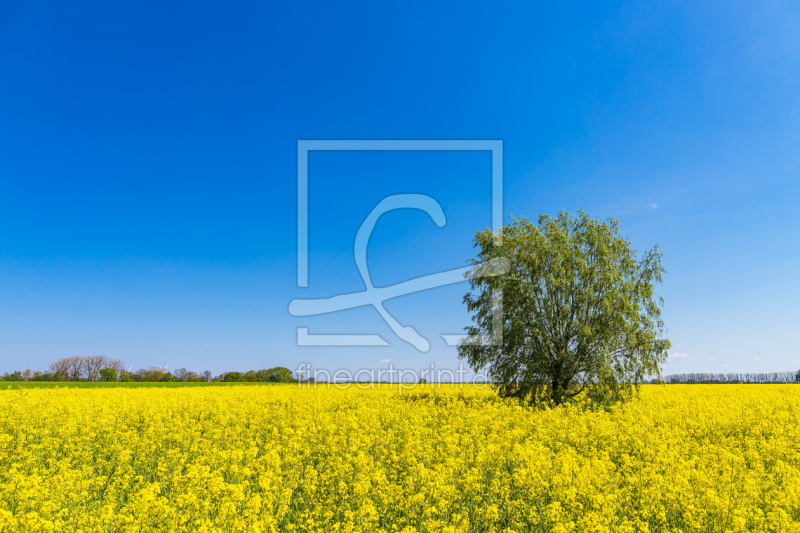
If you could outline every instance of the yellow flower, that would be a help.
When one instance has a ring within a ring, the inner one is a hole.
[[[639,397],[609,412],[576,407],[536,412],[497,398],[490,389],[430,385],[400,390],[396,387],[306,388],[291,386],[250,386],[183,388],[77,388],[0,390],[0,531],[143,531],[291,531],[556,531],[565,532],[731,530],[797,531],[800,498],[800,387],[789,385],[694,385],[644,386]]]

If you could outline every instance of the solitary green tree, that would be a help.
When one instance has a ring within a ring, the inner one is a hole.
[[[463,298],[474,324],[466,328],[468,336],[459,346],[459,354],[476,370],[484,370],[503,396],[527,402],[555,406],[575,398],[585,391],[594,399],[623,399],[648,376],[660,376],[660,366],[666,360],[669,341],[661,338],[663,327],[660,311],[663,299],[654,297],[653,285],[662,282],[661,256],[656,245],[639,259],[630,242],[620,236],[618,220],[611,218],[602,223],[580,210],[575,216],[562,211],[556,216],[540,215],[537,225],[524,218],[515,218],[497,234],[488,229],[475,234],[474,243],[479,253],[471,261],[470,292]],[[479,265],[499,261],[506,265],[504,274],[481,275]]]
[[[99,371],[99,376],[101,381],[112,382],[117,381],[117,371],[113,368],[104,368]]]
[[[272,382],[285,383],[291,383],[296,382],[291,370],[285,367],[274,367],[267,370],[268,377],[268,381]]]

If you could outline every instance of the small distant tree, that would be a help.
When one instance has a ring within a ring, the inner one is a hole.
[[[173,382],[177,381],[175,377],[171,374],[172,373],[167,372],[163,374],[163,375],[159,381],[164,382]]]
[[[180,368],[174,371],[174,376],[177,381],[183,382],[190,381],[192,376],[196,375],[185,368]]]
[[[49,364],[49,369],[51,374],[59,376],[59,378],[65,380],[69,379],[69,363],[68,358],[61,358]]]
[[[267,376],[267,381],[271,382],[284,383],[293,383],[297,381],[294,377],[292,371],[285,367],[274,367],[266,370]]]
[[[204,381],[209,382],[211,381],[212,374],[210,370],[205,370],[204,372],[203,370],[202,376]]]
[[[157,382],[161,381],[166,372],[161,368],[152,366],[146,369],[141,369],[136,372],[139,377],[136,381],[153,382]]]
[[[598,400],[622,399],[648,375],[660,377],[660,365],[666,360],[669,341],[660,337],[663,332],[660,310],[663,300],[654,296],[654,284],[662,282],[661,256],[657,245],[639,259],[630,242],[620,235],[618,220],[612,218],[602,223],[580,211],[574,216],[562,211],[555,217],[540,214],[537,225],[524,218],[516,218],[497,235],[488,229],[477,233],[473,239],[479,254],[470,262],[475,267],[470,280],[471,292],[463,298],[475,324],[467,328],[468,338],[458,346],[459,354],[477,371],[486,369],[491,380],[499,385],[499,395],[527,402],[556,406],[577,397],[585,390]],[[507,272],[480,273],[480,265],[488,262],[507,265]],[[502,328],[501,335],[491,336],[497,327]]]
[[[106,368],[105,362],[106,358],[101,355],[93,355],[82,358],[86,377],[90,381],[97,381],[101,379],[100,372],[103,368]]]
[[[103,366],[107,368],[111,368],[115,370],[118,375],[124,370],[125,370],[125,366],[121,360],[115,358],[105,357],[105,360]]]
[[[795,381],[799,383],[800,383],[800,370],[798,370],[797,374],[796,372]]]
[[[66,357],[67,372],[66,373],[67,379],[74,381],[80,380],[85,377],[85,365],[84,358],[77,356]]]
[[[101,381],[108,382],[117,382],[117,371],[112,368],[104,368],[99,370],[99,377]]]

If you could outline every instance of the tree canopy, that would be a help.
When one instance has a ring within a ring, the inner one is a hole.
[[[563,211],[556,216],[540,215],[536,225],[524,217],[516,218],[496,234],[489,229],[475,233],[474,243],[479,252],[471,261],[470,292],[463,298],[474,324],[466,328],[469,337],[459,345],[459,354],[476,370],[483,370],[498,387],[501,396],[518,398],[522,401],[555,406],[579,397],[585,391],[593,398],[624,398],[648,376],[660,376],[660,367],[666,359],[671,342],[662,338],[663,326],[660,310],[664,300],[654,296],[654,284],[662,282],[661,256],[657,245],[637,259],[637,253],[620,233],[618,220],[612,217],[602,223],[580,210],[575,216]],[[480,274],[480,265],[497,260],[504,260],[508,266],[506,273],[496,275]],[[493,325],[503,327],[493,335]]]

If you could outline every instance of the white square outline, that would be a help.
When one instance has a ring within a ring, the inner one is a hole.
[[[297,147],[297,276],[297,288],[308,288],[308,155],[310,151],[491,151],[491,228],[494,233],[498,233],[502,224],[503,214],[503,140],[298,140]]]

